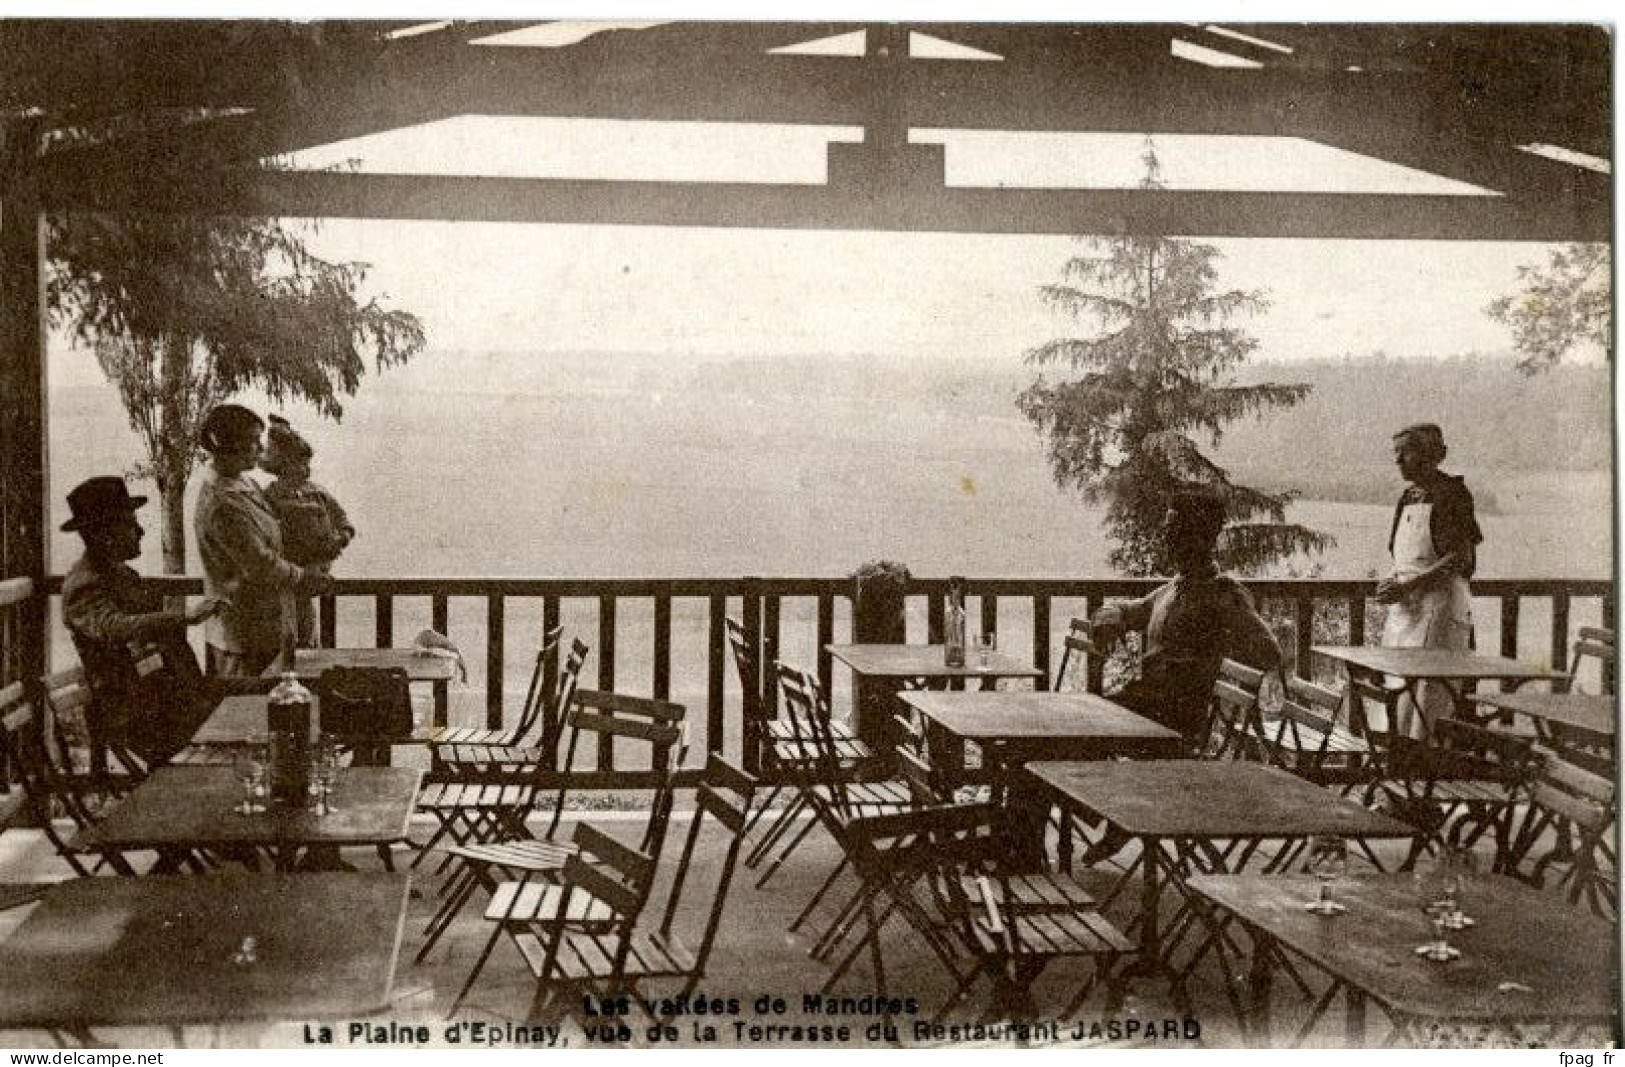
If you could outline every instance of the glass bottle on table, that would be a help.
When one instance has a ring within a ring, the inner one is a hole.
[[[963,668],[966,662],[967,623],[964,602],[964,579],[956,576],[950,578],[945,619],[945,666],[952,668]]]
[[[282,661],[285,670],[268,697],[267,724],[270,740],[270,780],[272,798],[298,807],[307,801],[311,757],[310,744],[313,699],[311,693],[299,680],[293,670],[293,641],[288,639],[284,641]]]

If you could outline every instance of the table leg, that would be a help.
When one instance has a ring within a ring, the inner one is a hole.
[[[1365,1028],[1366,1002],[1365,993],[1350,983],[1346,988],[1345,1011],[1345,1043],[1348,1048],[1365,1048]]]
[[[1270,1047],[1272,1042],[1271,992],[1272,980],[1271,962],[1275,949],[1273,940],[1256,930],[1249,930],[1255,942],[1248,974],[1249,1006],[1247,1036],[1249,1041],[1257,1047]]]

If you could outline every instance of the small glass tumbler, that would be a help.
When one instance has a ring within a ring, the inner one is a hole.
[[[1335,881],[1346,873],[1348,864],[1348,850],[1346,841],[1341,836],[1329,835],[1318,835],[1311,840],[1307,864],[1308,870],[1319,879],[1319,892],[1316,900],[1305,905],[1305,910],[1318,915],[1329,917],[1346,912],[1346,906],[1332,899],[1332,888]]]
[[[257,733],[238,746],[235,754],[234,767],[243,792],[242,799],[234,809],[238,814],[250,815],[264,813],[267,809],[267,741]]]
[[[997,648],[997,636],[995,632],[989,631],[979,636],[977,642],[977,650],[979,669],[983,671],[989,670],[991,657]]]
[[[309,790],[314,800],[315,811],[318,816],[330,814],[335,811],[330,799],[339,769],[339,755],[337,741],[331,735],[323,733],[313,747],[311,756]]]

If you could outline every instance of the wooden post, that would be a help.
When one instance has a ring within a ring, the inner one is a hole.
[[[0,491],[0,578],[29,578],[36,594],[16,607],[11,663],[19,678],[40,678],[48,672],[46,576],[49,570],[46,385],[44,274],[44,229],[38,198],[36,155],[40,132],[40,120],[31,118],[0,123]]]

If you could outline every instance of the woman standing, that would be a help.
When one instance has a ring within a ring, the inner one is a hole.
[[[1476,547],[1483,539],[1474,514],[1473,499],[1462,478],[1441,472],[1438,467],[1448,453],[1439,426],[1419,423],[1397,432],[1393,438],[1394,457],[1400,473],[1409,484],[1396,505],[1389,543],[1393,564],[1391,575],[1377,584],[1377,600],[1388,606],[1382,642],[1384,647],[1467,650],[1472,647],[1473,624],[1469,581],[1476,567]],[[1400,707],[1400,732],[1421,737],[1434,718],[1451,716],[1454,701],[1446,686],[1424,682],[1419,685],[1416,708]]]
[[[260,488],[243,474],[255,466],[262,451],[263,421],[254,412],[233,403],[211,409],[201,428],[202,445],[211,457],[200,489],[194,518],[195,532],[204,573],[205,596],[224,598],[228,606],[206,624],[207,668],[210,674],[259,675],[272,663],[286,641],[296,634],[296,596],[322,592],[329,579],[320,567],[303,568],[285,559],[279,520]]]

